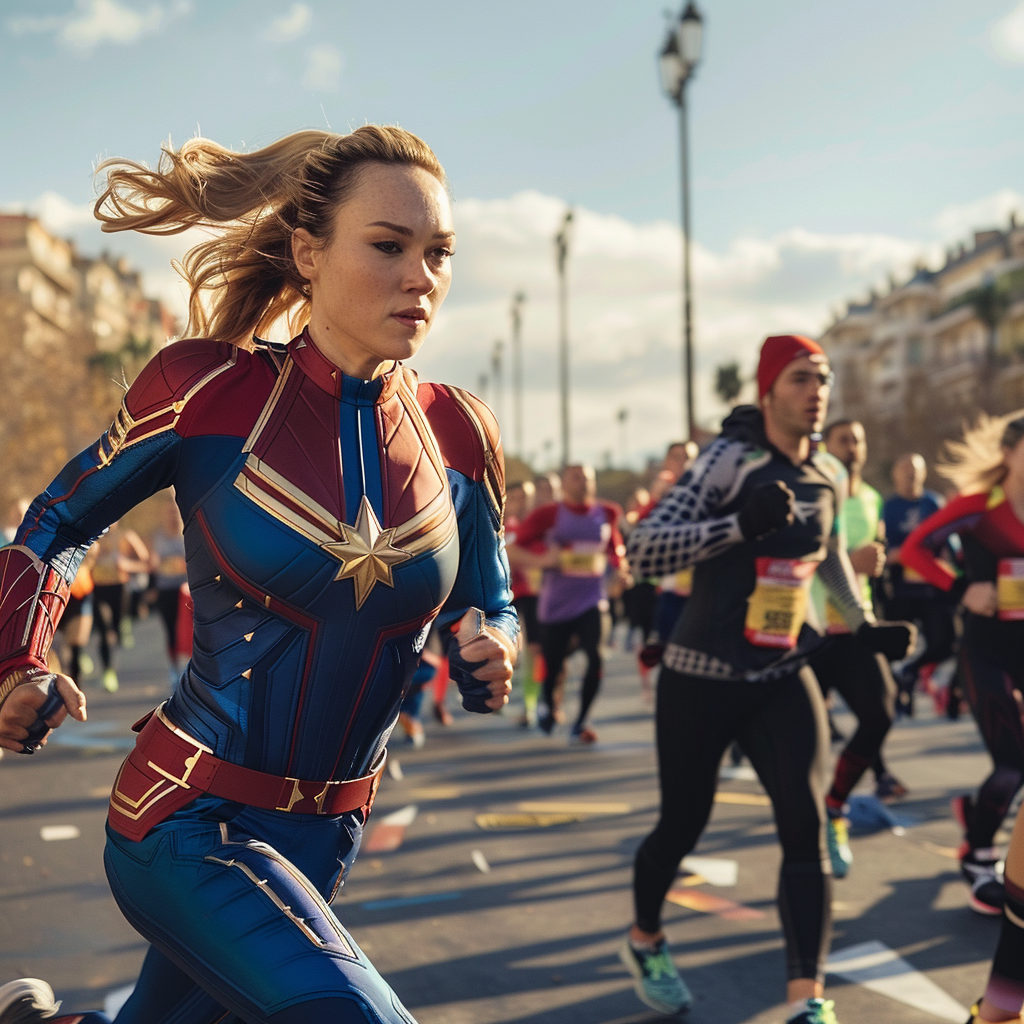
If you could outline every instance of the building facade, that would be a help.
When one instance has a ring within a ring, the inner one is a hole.
[[[887,294],[872,293],[866,302],[849,304],[844,314],[833,322],[821,338],[836,374],[829,418],[861,419],[868,431],[870,455],[867,473],[876,485],[887,486],[891,466],[901,454],[917,450],[933,465],[945,440],[955,436],[982,411],[1000,414],[1024,408],[1024,227],[1012,219],[1006,228],[975,232],[973,244],[949,251],[942,267],[935,271],[920,266],[906,282],[893,285]]]
[[[0,421],[0,513],[9,519],[17,502],[38,492],[71,456],[107,426],[121,398],[117,380],[132,380],[146,360],[176,332],[175,321],[159,302],[144,295],[139,276],[123,262],[105,255],[93,260],[78,255],[72,243],[51,234],[34,217],[17,214],[0,214],[0,354],[5,392]]]

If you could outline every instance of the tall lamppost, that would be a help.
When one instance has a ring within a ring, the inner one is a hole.
[[[692,439],[695,429],[693,386],[693,355],[690,256],[690,223],[688,134],[686,86],[700,60],[702,36],[702,18],[693,0],[686,5],[677,22],[671,24],[659,60],[663,88],[669,99],[679,108],[679,121],[681,169],[681,195],[683,246],[683,379],[685,407],[684,427],[688,438]]]
[[[627,468],[628,453],[627,436],[627,422],[629,414],[628,408],[623,407],[618,410],[616,415],[619,426],[619,435],[621,466],[623,468]]]
[[[496,339],[493,346],[491,360],[491,377],[493,384],[493,402],[495,414],[500,427],[505,421],[505,394],[503,370],[503,356],[504,342]]]
[[[521,328],[522,324],[522,308],[526,300],[526,293],[518,292],[513,298],[510,313],[511,317],[512,375],[514,422],[515,454],[522,458],[524,450],[523,433],[523,412],[522,405],[523,393]]]
[[[570,461],[569,360],[567,270],[567,264],[573,221],[573,212],[570,208],[565,214],[559,230],[555,238],[556,261],[559,278],[559,368],[561,435],[561,466],[565,467]]]

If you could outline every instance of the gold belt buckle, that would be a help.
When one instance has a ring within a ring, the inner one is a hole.
[[[302,791],[303,780],[287,777],[285,781],[292,783],[292,790],[286,805],[279,805],[274,809],[290,813],[295,804],[307,798]],[[328,781],[320,793],[310,797],[316,804],[316,814],[324,814],[323,802],[331,787],[342,784],[338,781]]]
[[[165,778],[173,783],[186,789],[192,788],[187,781],[198,763],[203,753],[212,753],[212,749],[199,742],[172,723],[163,712],[164,705],[162,703],[156,710],[156,715],[163,725],[177,736],[196,748],[194,753],[184,759],[184,769],[180,778],[176,777],[151,761],[146,762],[148,766]]]

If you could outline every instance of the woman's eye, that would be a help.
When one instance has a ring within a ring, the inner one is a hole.
[[[402,252],[400,245],[394,241],[390,240],[388,241],[373,243],[375,247],[382,252],[389,254],[397,254]]]
[[[435,249],[432,254],[434,258],[440,260],[454,256],[454,250],[442,246],[441,248]]]

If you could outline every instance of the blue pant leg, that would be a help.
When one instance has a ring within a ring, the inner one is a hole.
[[[114,1024],[241,1024],[239,1018],[227,1010],[188,975],[172,963],[152,945],[148,951],[138,980],[132,993],[117,1015]]]
[[[365,1024],[414,1024],[412,1018],[332,912],[326,901],[358,842],[358,816],[328,818],[241,809],[228,821],[215,821],[207,812],[209,801],[197,801],[160,825],[138,844],[109,831],[105,862],[115,899],[132,925],[221,1005],[251,1024],[289,1024],[293,1021]],[[298,864],[282,852],[291,852]]]

